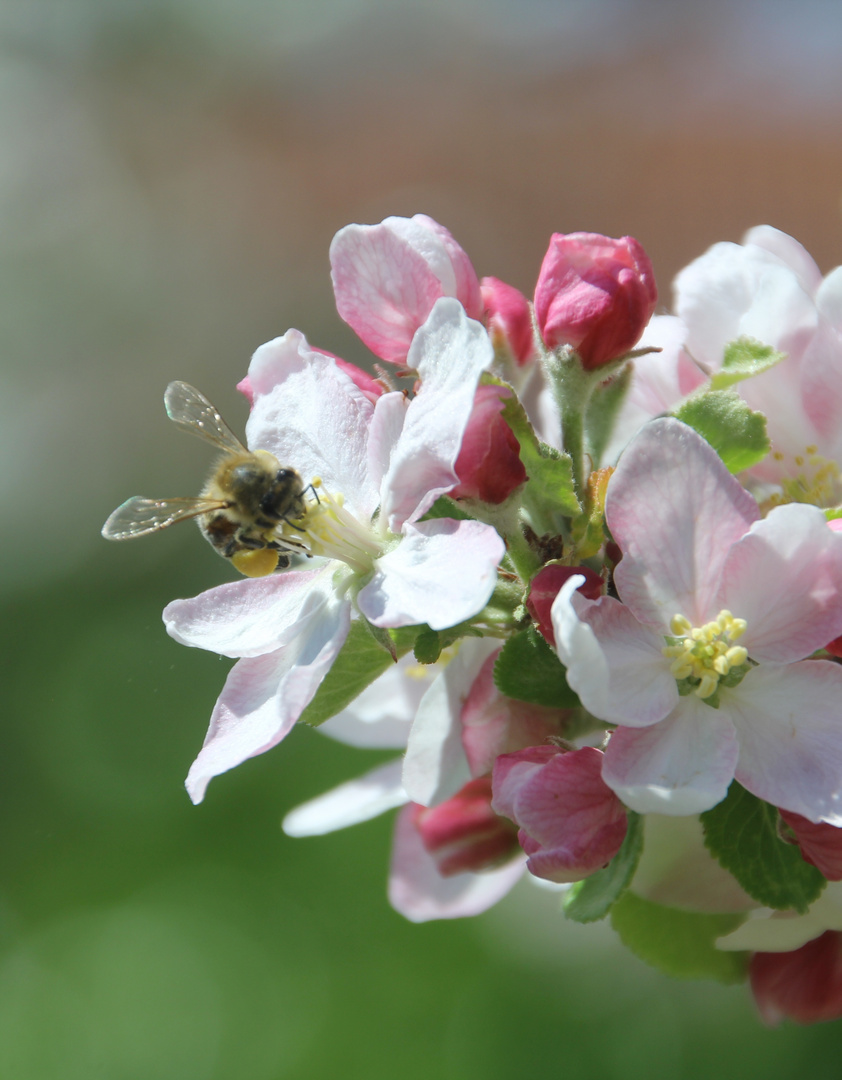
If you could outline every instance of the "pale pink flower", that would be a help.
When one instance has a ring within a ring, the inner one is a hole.
[[[347,225],[336,234],[330,246],[331,271],[338,313],[380,359],[413,367],[407,357],[415,332],[427,319],[436,301],[442,297],[455,297],[463,306],[470,318],[480,319],[483,309],[478,279],[468,257],[445,228],[425,215],[418,214],[411,218],[391,217],[376,225]]]
[[[584,233],[558,234],[553,235],[541,267],[534,297],[535,316],[542,339],[549,349],[568,344],[575,349],[586,369],[594,369],[629,352],[639,340],[655,309],[657,293],[652,265],[642,246],[632,237],[614,239],[598,234]]]
[[[722,800],[733,777],[758,797],[813,820],[842,825],[842,718],[842,669],[832,661],[804,660],[842,629],[842,541],[815,507],[796,504],[778,507],[761,521],[756,502],[727,471],[713,450],[695,432],[675,420],[663,419],[648,424],[625,451],[608,487],[605,520],[624,555],[614,574],[620,601],[609,595],[593,602],[576,593],[577,577],[563,587],[552,608],[556,642],[571,685],[592,715],[618,726],[609,739],[602,776],[627,805],[641,813],[696,814]]]
[[[255,354],[248,374],[255,402],[247,425],[249,447],[265,449],[319,485],[303,528],[289,534],[310,553],[326,560],[319,568],[224,584],[195,598],[171,603],[163,614],[168,631],[179,641],[237,659],[214,711],[204,747],[186,781],[191,798],[200,802],[210,778],[277,744],[287,734],[314,695],[345,640],[355,606],[372,624],[386,628],[425,623],[439,630],[477,615],[492,593],[504,544],[492,527],[474,521],[418,520],[438,497],[456,484],[454,465],[473,404],[476,381],[490,359],[491,347],[483,326],[468,319],[456,300],[442,299],[415,337],[410,355],[422,378],[421,390],[411,402],[398,392],[381,395],[374,405],[330,359],[312,350],[296,330],[262,347]]]

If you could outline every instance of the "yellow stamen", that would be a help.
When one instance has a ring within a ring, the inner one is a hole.
[[[671,619],[670,626],[673,636],[682,639],[674,643],[663,647],[662,652],[665,657],[672,660],[670,671],[677,681],[690,680],[697,682],[694,693],[703,700],[709,698],[716,692],[720,680],[747,662],[748,654],[746,648],[732,644],[744,634],[747,625],[744,619],[735,618],[730,611],[723,609],[715,619],[695,628],[684,615],[677,614]]]

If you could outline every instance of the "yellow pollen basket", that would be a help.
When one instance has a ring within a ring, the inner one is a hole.
[[[715,620],[696,628],[682,615],[675,615],[671,621],[670,628],[674,637],[683,639],[676,643],[663,647],[662,652],[665,657],[672,660],[670,672],[678,680],[692,679],[699,681],[693,693],[703,700],[712,696],[717,689],[721,678],[747,662],[748,654],[746,648],[734,644],[744,633],[747,625],[745,620],[733,617],[732,612],[722,609]]]

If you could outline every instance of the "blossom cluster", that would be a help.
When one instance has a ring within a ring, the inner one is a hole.
[[[580,233],[552,236],[531,300],[497,277],[478,278],[466,253],[442,225],[420,215],[341,229],[329,256],[338,312],[373,354],[372,374],[317,348],[295,329],[258,348],[240,388],[249,397],[248,448],[269,452],[311,484],[302,516],[282,522],[277,533],[296,555],[289,570],[228,583],[166,607],[165,627],[177,641],[235,658],[186,786],[198,803],[212,778],[279,743],[299,721],[352,745],[395,750],[394,759],[289,812],[283,827],[293,837],[328,832],[398,808],[388,896],[395,909],[414,921],[474,915],[494,904],[524,875],[560,888],[567,917],[585,922],[609,917],[626,946],[667,973],[735,981],[748,977],[763,1018],[806,1022],[842,1016],[842,884],[842,828],[842,267],[824,277],[799,243],[769,226],[752,229],[741,244],[718,243],[677,275],[672,316],[660,313],[652,263],[637,240]]]

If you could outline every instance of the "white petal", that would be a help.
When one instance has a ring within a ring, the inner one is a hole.
[[[369,473],[372,483],[379,491],[384,477],[388,471],[394,450],[402,432],[409,406],[409,399],[401,392],[397,391],[381,395],[376,402],[370,428],[367,448]]]
[[[740,742],[740,756],[736,774],[740,783],[757,796],[775,805],[802,815],[814,822],[824,821],[842,827],[842,667],[830,661],[806,660],[790,665],[762,665],[749,671],[740,684],[723,695],[723,705],[732,717]]]
[[[744,236],[742,241],[745,246],[751,244],[762,248],[776,256],[795,273],[805,291],[812,295],[819,287],[822,279],[820,270],[803,245],[787,234],[769,225],[762,225],[751,228]]]
[[[325,605],[330,603],[335,591],[332,582],[333,567],[329,565],[315,571],[296,571],[226,583],[189,599],[172,601],[164,610],[163,617],[167,632],[180,643],[231,657],[256,656],[271,652],[295,639],[313,618],[317,618]]]
[[[434,862],[424,848],[419,834],[411,821],[412,807],[406,807],[396,821],[389,884],[389,901],[396,910],[413,923],[438,919],[468,917],[479,914],[492,906],[511,890],[524,872],[525,857],[518,858],[497,869],[481,873],[463,873],[443,878],[438,872]]]
[[[680,613],[697,626],[717,616],[716,602],[721,573],[730,547],[759,516],[758,504],[728,471],[711,446],[687,426],[674,419],[658,419],[647,425],[630,443],[610,481],[606,502],[606,520],[624,555],[614,574],[620,596],[637,618],[668,633],[671,617]]]
[[[828,883],[826,889],[803,916],[791,911],[773,911],[765,907],[751,913],[748,920],[731,933],[718,939],[717,948],[727,951],[741,951],[786,952],[795,950],[827,930],[842,930],[842,890],[837,883]]]
[[[723,573],[720,605],[747,622],[747,630],[738,644],[745,646],[753,660],[787,663],[804,658],[842,633],[842,536],[828,528],[823,512],[816,507],[803,504],[791,504],[774,508],[765,519],[755,523],[746,535],[731,548]]]
[[[397,759],[374,769],[362,776],[345,783],[318,797],[298,806],[287,814],[282,823],[282,828],[287,835],[294,837],[321,835],[366,821],[407,802],[408,798],[401,784],[401,760]]]
[[[400,437],[394,448],[382,486],[382,513],[388,521],[390,531],[399,533],[404,522],[415,520],[428,510],[438,496],[450,490],[458,482],[454,466],[459,453],[464,432],[471,414],[479,375],[493,362],[493,350],[487,332],[481,324],[468,318],[459,301],[446,297],[437,301],[426,321],[415,334],[406,362],[417,369],[421,380],[421,389],[409,406]]]
[[[457,521],[450,519],[436,519],[405,526],[402,542],[375,563],[375,577],[358,593],[358,609],[375,625],[389,628],[425,623],[435,630],[451,627],[477,614],[489,600],[496,584],[497,566],[505,551],[503,541],[492,527],[475,521]]]
[[[404,787],[413,801],[422,805],[434,805],[451,797],[471,778],[467,760],[461,741],[461,712],[472,685],[485,661],[500,646],[498,641],[487,639],[463,639],[457,654],[437,677],[420,703],[407,745],[403,773]]]
[[[295,640],[273,653],[240,660],[231,671],[213,713],[203,748],[191,768],[186,783],[188,793],[195,804],[201,801],[210,779],[271,748],[283,739],[312,699],[345,640],[350,626],[350,602],[334,598],[333,604],[323,606],[319,619],[310,620]]]
[[[420,665],[411,654],[407,654],[372,683],[345,709],[319,726],[319,732],[353,746],[365,748],[387,748],[402,749],[406,747],[410,729],[421,701],[434,679],[441,670],[441,665]]]
[[[297,366],[291,363],[288,375],[264,394],[257,395],[246,428],[249,448],[269,450],[284,465],[296,468],[307,484],[319,476],[330,493],[344,495],[347,508],[362,521],[370,521],[379,500],[379,494],[368,473],[368,430],[375,407],[331,358],[308,350],[303,362]],[[268,349],[277,344],[273,342],[261,348]]]
[[[733,725],[727,716],[691,695],[682,699],[671,715],[658,724],[642,729],[619,727],[612,733],[603,762],[603,779],[630,808],[638,812],[674,815],[696,814],[712,807],[723,799],[733,778],[738,755],[738,745]]]
[[[594,715],[608,722],[644,726],[660,721],[676,706],[678,695],[675,680],[669,670],[669,662],[662,656],[663,636],[637,621],[628,607],[611,597],[604,597],[597,601],[589,601],[575,591],[584,579],[577,575],[565,582],[551,609],[557,651],[567,670],[567,681],[579,696],[584,706]]]

